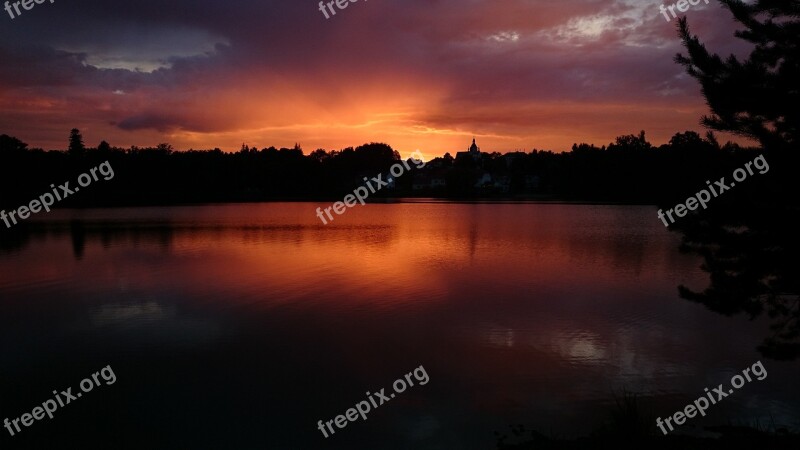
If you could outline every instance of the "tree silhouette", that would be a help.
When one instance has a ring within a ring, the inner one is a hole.
[[[85,148],[82,136],[79,129],[75,128],[70,131],[68,153],[75,156],[82,156],[85,152]]]
[[[689,55],[678,54],[674,60],[686,68],[687,73],[699,81],[712,114],[702,118],[702,124],[714,130],[729,132],[757,140],[767,149],[787,149],[798,145],[798,126],[800,122],[800,92],[797,88],[797,81],[800,77],[800,0],[761,0],[749,5],[740,0],[720,0],[732,13],[734,18],[746,28],[735,32],[735,36],[752,44],[754,48],[746,60],[742,61],[732,55],[725,59],[716,54],[711,54],[695,35],[691,34],[685,17],[679,20],[679,34]]]
[[[3,134],[0,137],[0,154],[17,154],[25,152],[28,146],[29,145],[16,138]]]
[[[608,146],[610,151],[618,150],[632,152],[651,150],[652,146],[646,139],[645,135],[645,131],[641,130],[639,135],[628,135],[620,136],[615,139],[615,143]]]
[[[794,183],[799,156],[791,152],[798,143],[798,122],[800,118],[800,51],[797,37],[800,30],[800,0],[760,0],[749,6],[739,0],[720,0],[745,28],[734,35],[753,44],[753,50],[744,62],[733,56],[724,59],[709,52],[696,36],[691,35],[685,17],[679,21],[678,31],[689,56],[677,55],[675,61],[686,68],[687,73],[698,80],[712,114],[702,118],[701,123],[714,130],[729,132],[759,141],[772,169],[768,176],[750,180],[723,198],[716,199],[712,208],[681,223],[684,250],[695,252],[704,258],[703,269],[710,274],[710,286],[700,293],[679,285],[680,297],[706,305],[708,309],[728,316],[743,313],[753,319],[766,313],[770,319],[772,332],[758,348],[764,356],[777,359],[793,359],[800,356],[800,278],[800,239],[795,226],[786,218],[796,217],[798,206]],[[674,136],[669,145],[679,148],[685,146],[696,147],[704,141],[707,155],[719,148],[712,134],[706,142],[694,133]]]

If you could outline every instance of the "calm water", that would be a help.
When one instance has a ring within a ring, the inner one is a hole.
[[[654,415],[667,416],[761,358],[769,374],[764,381],[749,383],[691,423],[699,425],[772,418],[779,424],[800,425],[799,364],[763,360],[754,349],[766,334],[766,322],[720,316],[677,297],[679,283],[698,290],[708,284],[697,257],[677,252],[679,237],[666,231],[651,207],[530,204],[388,204],[354,208],[325,227],[315,216],[316,203],[55,211],[0,245],[0,417],[17,418],[61,391],[110,364],[118,382],[100,387],[13,437],[2,428],[2,448],[56,448],[151,449],[494,449],[493,432],[517,423],[573,437],[590,431],[609,416],[615,391],[640,392]],[[425,386],[415,386],[326,440],[317,428],[317,420],[330,421],[362,400],[422,364],[431,379]]]

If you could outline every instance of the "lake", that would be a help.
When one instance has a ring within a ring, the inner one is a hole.
[[[653,207],[524,203],[483,203],[411,202],[355,206],[326,226],[317,219],[315,203],[279,203],[53,211],[0,238],[0,418],[17,418],[71,385],[74,394],[81,380],[110,365],[118,381],[100,386],[12,437],[2,429],[3,448],[56,448],[68,442],[75,448],[130,449],[495,449],[495,433],[515,423],[562,436],[583,436],[602,424],[614,409],[614,396],[634,391],[654,416],[666,417],[761,359],[769,377],[747,384],[688,425],[775,421],[784,425],[800,424],[800,363],[766,360],[755,349],[769,331],[766,321],[721,316],[678,296],[678,285],[702,290],[709,283],[698,256],[678,252],[680,236],[665,229]],[[326,439],[318,427],[380,390],[422,365],[430,381],[416,384]]]

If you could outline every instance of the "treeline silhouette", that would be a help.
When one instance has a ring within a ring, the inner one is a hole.
[[[0,207],[15,208],[67,181],[74,187],[78,175],[108,160],[116,173],[112,180],[96,182],[94,186],[68,198],[57,206],[123,206],[283,200],[337,200],[364,182],[363,178],[384,174],[386,180],[390,166],[400,161],[400,154],[387,144],[373,143],[331,151],[318,149],[306,155],[298,144],[293,148],[251,148],[245,144],[238,152],[226,153],[218,149],[175,151],[168,143],[149,148],[132,147],[127,149],[113,147],[104,141],[94,148],[85,148],[79,130],[72,130],[67,151],[48,151],[32,149],[18,138],[0,135],[0,165],[5,171],[0,180]],[[672,204],[684,200],[705,185],[705,181],[727,176],[757,154],[755,150],[730,143],[720,146],[710,132],[705,138],[692,131],[675,134],[669,143],[656,147],[649,143],[643,131],[637,135],[621,136],[607,146],[598,147],[585,143],[573,145],[571,151],[559,153],[535,149],[529,152],[483,153],[477,159],[464,154],[454,158],[449,155],[427,161],[423,169],[413,169],[397,179],[395,189],[386,189],[374,196],[406,197],[411,196],[454,198],[523,198],[654,204]],[[494,184],[481,185],[480,180],[488,175],[491,180],[504,180],[503,190]],[[437,177],[444,183],[435,187],[425,184]],[[747,184],[766,182],[755,175]],[[792,157],[782,153],[774,158]],[[772,155],[766,158],[772,164]]]

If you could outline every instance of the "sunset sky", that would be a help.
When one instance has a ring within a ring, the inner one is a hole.
[[[660,0],[359,0],[327,20],[318,8],[318,1],[306,0],[137,0],[133,1],[57,0],[39,4],[12,20],[4,10],[0,16],[0,131],[43,149],[65,148],[70,128],[80,128],[89,147],[104,139],[117,147],[146,146],[167,142],[178,148],[238,150],[242,143],[261,147],[302,145],[306,153],[318,148],[337,149],[373,141],[386,142],[406,156],[417,149],[434,156],[466,149],[474,135],[484,152],[539,149],[566,150],[576,141],[606,145],[619,135],[645,130],[653,144],[665,143],[676,131],[693,130],[704,133],[697,121],[707,110],[697,85],[672,59],[682,49],[675,30],[676,19],[668,23],[659,11]],[[731,14],[715,1],[694,6],[686,14],[693,29],[714,52],[742,54],[744,47],[733,36],[734,22]]]

